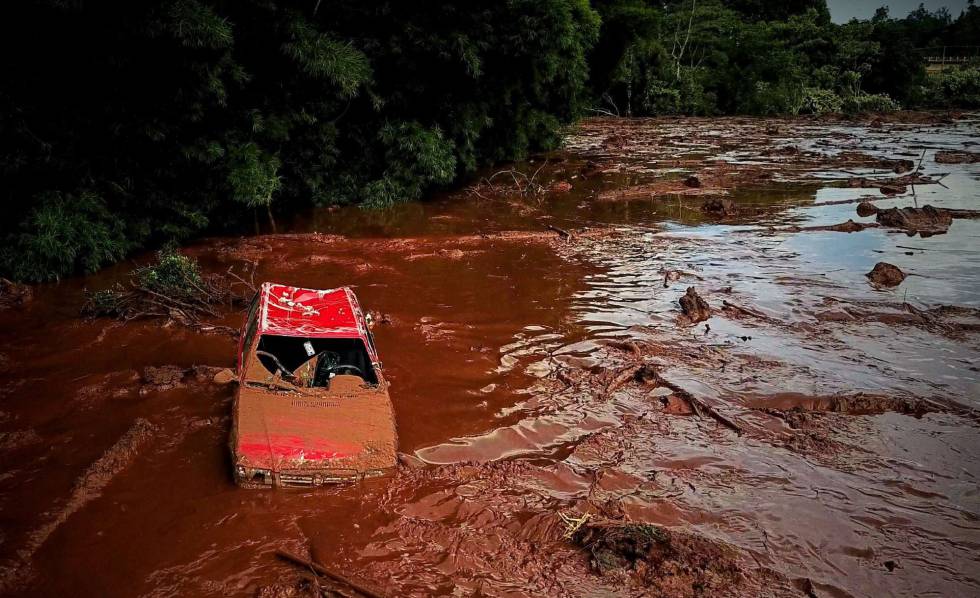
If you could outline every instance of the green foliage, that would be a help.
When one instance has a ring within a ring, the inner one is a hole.
[[[367,56],[348,43],[342,43],[325,34],[318,32],[308,21],[298,19],[289,26],[291,39],[283,44],[283,52],[297,63],[304,72],[314,78],[329,81],[338,85],[344,97],[354,97],[361,86],[368,84],[372,78],[372,70]]]
[[[101,197],[91,192],[84,191],[78,195],[56,192],[43,193],[34,198],[34,205],[17,229],[8,234],[0,254],[0,267],[16,279],[35,282],[54,279],[64,273],[75,271],[92,272],[123,257],[132,247],[122,222],[109,211]]]
[[[174,247],[170,246],[158,252],[156,263],[134,270],[132,274],[138,285],[144,289],[170,297],[178,298],[196,296],[205,285],[198,263],[193,259],[178,252]]]
[[[0,275],[23,280],[49,280],[113,263],[136,249],[189,238],[204,231],[241,230],[275,214],[314,205],[356,203],[378,208],[417,199],[490,163],[518,159],[559,144],[561,127],[591,108],[618,114],[775,114],[804,112],[890,110],[902,105],[978,106],[976,68],[927,77],[917,48],[938,44],[975,45],[980,11],[972,2],[959,18],[921,9],[900,20],[881,11],[871,20],[831,24],[825,0],[665,0],[420,0],[416,2],[270,0],[170,0],[82,2],[39,0],[21,4],[17,24],[0,37],[0,51],[9,57],[0,94],[0,198],[7,212],[0,226]]]
[[[837,113],[842,111],[844,103],[841,97],[831,90],[818,88],[805,88],[802,96],[799,113],[814,114]]]
[[[437,185],[446,185],[454,179],[456,165],[452,144],[444,138],[440,128],[426,128],[416,122],[384,125],[378,137],[385,147],[385,160],[387,167],[381,179],[368,183],[364,190],[364,197],[367,207],[387,207],[399,201],[418,199],[425,188]]]
[[[948,108],[954,107],[973,108],[980,108],[980,66],[973,65],[960,68],[950,69],[929,77],[924,92],[926,103],[930,106]]]
[[[16,27],[0,38],[4,55],[19,57],[7,67],[0,97],[0,199],[9,209],[1,226],[0,274],[23,280],[45,280],[94,269],[118,260],[134,249],[184,239],[207,230],[242,230],[258,219],[311,205],[361,202],[376,207],[418,198],[490,162],[515,159],[558,144],[560,127],[580,115],[587,104],[588,52],[599,36],[599,18],[587,0],[422,0],[418,2],[261,0],[171,0],[84,2],[39,0],[24,4]]]
[[[280,165],[279,159],[275,156],[262,151],[255,143],[251,142],[234,146],[229,153],[227,181],[231,191],[231,196],[235,201],[240,202],[250,207],[265,206],[271,204],[274,195],[281,187],[278,172]]]
[[[949,102],[964,105],[970,100],[950,89],[923,91],[927,83],[920,47],[963,37],[980,27],[980,10],[973,4],[954,22],[944,10],[933,12],[920,8],[903,19],[891,19],[885,9],[869,20],[856,20],[840,25],[832,23],[824,0],[804,0],[775,3],[758,0],[675,0],[659,4],[626,0],[606,0],[594,3],[605,20],[593,63],[594,106],[603,110],[629,114],[754,114],[761,115],[898,109],[898,105],[945,105],[936,96],[952,93]]]
[[[845,113],[879,112],[891,112],[901,109],[900,105],[886,94],[875,94],[859,93],[844,97],[842,109]]]

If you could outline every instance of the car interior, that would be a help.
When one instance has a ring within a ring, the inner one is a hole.
[[[377,384],[378,380],[363,342],[358,338],[309,338],[271,335],[264,335],[260,337],[256,353],[260,362],[272,374],[280,372],[283,378],[310,387],[329,387],[330,379],[337,375],[356,375],[369,384]],[[314,365],[308,368],[310,374],[301,376],[299,370],[314,359]]]

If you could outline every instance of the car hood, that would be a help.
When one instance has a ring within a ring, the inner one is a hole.
[[[385,383],[372,387],[366,386],[355,376],[337,376],[329,389],[275,390],[262,386],[240,386],[235,406],[232,445],[237,465],[281,471],[288,470],[341,470],[359,473],[392,467],[396,464],[396,434],[392,407]]]

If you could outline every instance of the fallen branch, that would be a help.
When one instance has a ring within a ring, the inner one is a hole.
[[[331,571],[324,566],[314,561],[305,559],[288,551],[279,549],[275,553],[279,558],[308,569],[320,576],[328,578],[339,584],[344,585],[368,598],[383,598],[383,595],[376,592],[341,575]]]
[[[723,300],[723,308],[731,309],[731,310],[763,320],[769,320],[770,318],[764,314],[734,304],[726,300]]]
[[[610,394],[630,381],[635,381],[646,384],[668,388],[677,396],[688,403],[696,416],[703,419],[707,416],[712,418],[739,435],[743,433],[741,426],[719,412],[708,404],[677,385],[663,378],[651,364],[643,364],[638,367],[631,365],[621,368],[606,386],[606,394]]]
[[[544,224],[547,229],[557,233],[568,242],[572,239],[572,234],[568,231],[550,224]]]

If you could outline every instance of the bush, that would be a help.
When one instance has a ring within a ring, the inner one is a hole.
[[[199,265],[196,260],[180,253],[173,247],[166,247],[158,253],[158,261],[154,264],[134,270],[133,275],[139,286],[150,291],[177,298],[196,295],[204,285]]]
[[[980,107],[980,66],[972,65],[967,67],[948,70],[929,77],[924,91],[925,101],[928,106],[946,108],[954,107],[971,108]]]
[[[77,195],[59,192],[41,193],[34,198],[34,206],[15,230],[5,236],[0,254],[0,269],[13,278],[22,281],[41,282],[56,279],[63,275],[74,271],[93,272],[124,257],[133,247],[132,235],[128,234],[124,222],[109,210],[100,196],[87,190]]]
[[[815,88],[805,88],[803,94],[800,106],[799,113],[814,114],[837,113],[842,111],[843,107],[843,99],[833,91],[825,89]]]
[[[875,94],[859,93],[844,98],[843,103],[843,111],[849,114],[867,112],[890,112],[900,110],[901,106],[886,94]]]

